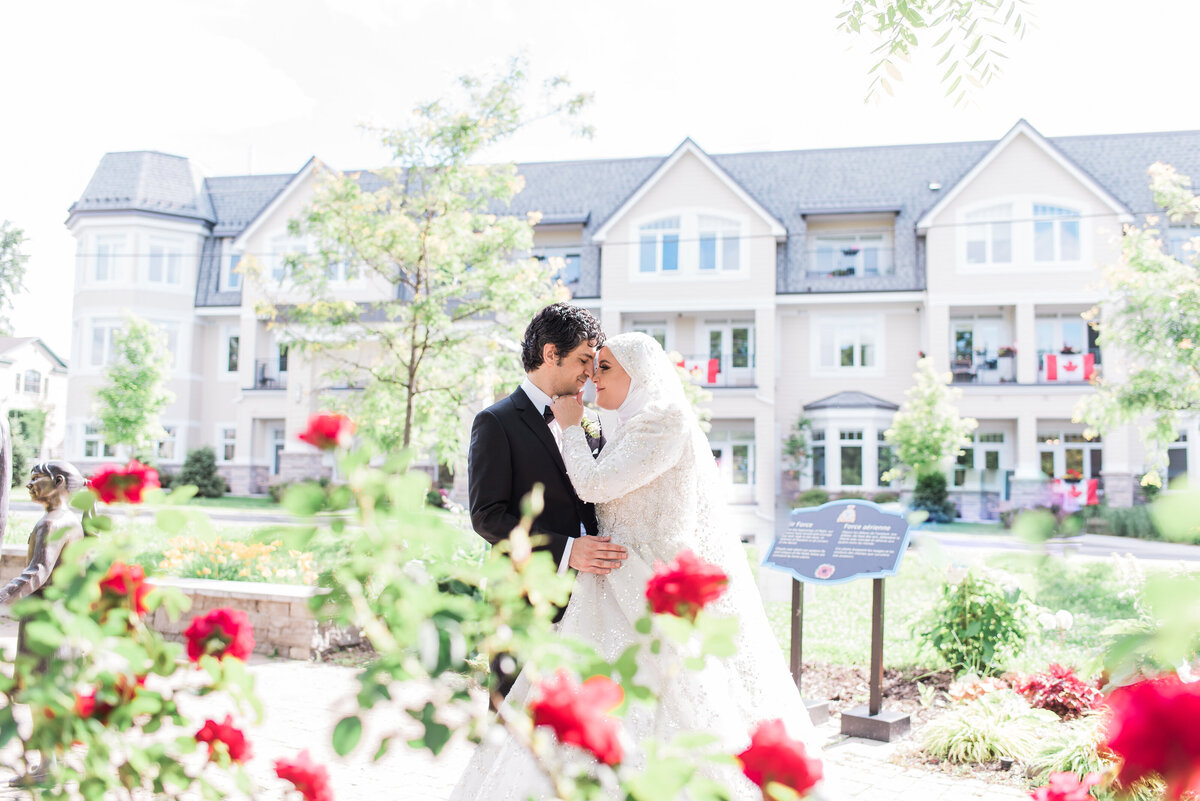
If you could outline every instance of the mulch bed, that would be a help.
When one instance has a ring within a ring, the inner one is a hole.
[[[838,713],[858,705],[868,703],[869,696],[868,666],[815,663],[805,663],[801,677],[802,692],[806,699],[829,701],[830,713]],[[885,668],[881,687],[883,704],[886,709],[910,714],[914,729],[941,711],[936,705],[923,706],[918,682],[934,689],[943,698],[953,678],[953,671],[916,668]]]

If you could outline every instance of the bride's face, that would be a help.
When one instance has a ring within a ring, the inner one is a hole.
[[[631,385],[631,377],[615,358],[609,348],[603,346],[597,356],[597,366],[592,380],[597,389],[596,403],[603,409],[612,410],[619,408],[627,396]]]

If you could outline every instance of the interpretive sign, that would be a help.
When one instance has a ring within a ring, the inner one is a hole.
[[[910,726],[909,715],[882,710],[884,599],[884,577],[895,575],[909,540],[908,522],[904,517],[884,512],[872,502],[846,499],[827,503],[818,507],[794,510],[768,552],[763,565],[792,575],[791,672],[800,690],[803,644],[803,595],[800,582],[815,584],[836,584],[862,578],[872,578],[872,630],[869,704],[842,712],[841,729],[843,734],[890,741],[907,732]],[[817,723],[828,716],[828,704],[805,700],[810,714]]]
[[[856,500],[838,500],[817,507],[793,510],[784,530],[779,532],[763,563],[767,567],[787,572],[803,582],[834,584],[864,578],[879,578],[895,575],[909,539],[908,524],[904,517],[884,512],[871,502]]]

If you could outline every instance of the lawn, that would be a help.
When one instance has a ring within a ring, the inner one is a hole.
[[[280,511],[280,506],[268,496],[241,496],[228,495],[216,498],[208,498],[196,497],[190,500],[187,505],[201,508],[218,509],[259,510]]]
[[[1014,553],[999,553],[979,560],[972,569],[986,569],[996,581],[1018,585],[1035,604],[1053,613],[1065,608],[1074,618],[1069,631],[1044,631],[1032,620],[1025,649],[1002,667],[1006,669],[1026,671],[1043,669],[1051,662],[1070,664],[1089,674],[1099,670],[1099,658],[1109,638],[1104,629],[1115,623],[1136,617],[1134,597],[1141,580],[1127,560],[1070,556],[1040,557]],[[935,654],[923,649],[918,634],[922,629],[921,621],[938,598],[949,568],[935,548],[913,550],[903,559],[898,575],[885,580],[885,615],[884,662],[886,667],[939,667]],[[861,580],[846,584],[810,587],[806,590],[804,616],[804,661],[868,666],[870,649],[871,581]],[[790,603],[768,603],[767,610],[785,655],[790,647]],[[1142,566],[1147,572],[1172,568],[1155,563]]]

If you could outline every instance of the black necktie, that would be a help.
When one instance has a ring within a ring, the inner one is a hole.
[[[546,406],[543,413],[543,417],[547,424],[551,423],[555,418],[553,410],[551,406]]]

